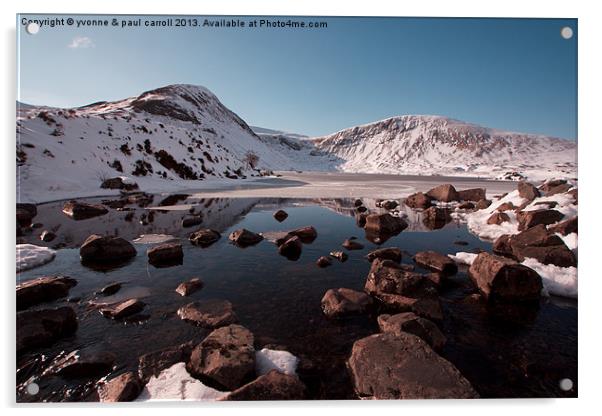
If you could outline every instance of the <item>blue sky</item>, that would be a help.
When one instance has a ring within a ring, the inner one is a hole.
[[[166,84],[183,83],[203,85],[213,91],[223,103],[252,125],[312,135],[328,134],[344,128],[402,114],[437,114],[505,130],[544,134],[570,139],[576,139],[577,57],[577,21],[573,19],[433,19],[408,18],[296,18],[307,21],[326,21],[329,27],[320,29],[202,28],[191,29],[113,28],[42,27],[37,35],[28,35],[18,21],[19,84],[18,99],[28,103],[67,107],[83,105],[96,101],[122,99]],[[576,35],[567,40],[560,36],[561,27],[570,26]],[[30,18],[43,18],[52,16],[21,15]],[[248,23],[255,17],[240,18]]]

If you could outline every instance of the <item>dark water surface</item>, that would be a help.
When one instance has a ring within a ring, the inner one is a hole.
[[[74,336],[60,340],[52,346],[18,358],[18,364],[40,353],[48,360],[62,352],[90,346],[117,354],[118,372],[137,368],[138,357],[146,353],[192,340],[201,340],[208,332],[180,320],[176,313],[179,307],[191,301],[217,298],[231,301],[241,324],[254,332],[257,349],[267,345],[282,346],[302,359],[304,379],[313,399],[355,399],[345,364],[354,341],[378,331],[376,316],[365,315],[335,320],[327,320],[320,310],[320,299],[329,288],[346,287],[362,291],[370,264],[363,256],[379,246],[365,239],[364,230],[356,226],[351,200],[212,199],[182,201],[178,204],[190,204],[203,214],[203,226],[222,232],[222,238],[208,249],[192,246],[185,237],[198,227],[183,229],[179,223],[188,210],[156,212],[150,223],[140,224],[141,215],[148,219],[148,209],[135,207],[134,218],[125,221],[126,212],[111,211],[106,215],[76,222],[60,213],[61,203],[41,205],[36,220],[44,224],[44,229],[55,229],[60,238],[46,245],[63,245],[53,262],[17,275],[20,282],[43,275],[64,274],[77,279],[78,285],[71,289],[70,296],[82,298],[78,303],[69,303],[77,312],[80,326]],[[440,326],[449,341],[440,354],[457,366],[482,397],[576,397],[576,387],[570,392],[561,391],[557,383],[565,377],[577,381],[577,308],[572,302],[545,301],[531,323],[518,326],[492,320],[481,304],[463,300],[476,291],[462,269],[440,296],[445,317]],[[180,266],[156,268],[148,264],[145,252],[149,245],[137,244],[138,256],[125,266],[109,271],[95,271],[80,264],[78,247],[90,233],[119,235],[131,241],[141,234],[163,233],[182,238],[185,261]],[[413,265],[411,255],[421,250],[435,250],[445,254],[480,249],[489,250],[491,245],[470,234],[464,225],[453,222],[438,230],[430,231],[423,226],[419,215],[408,211],[410,228],[384,243],[382,247],[395,246],[407,251],[402,262]],[[312,244],[305,244],[299,261],[291,261],[279,255],[274,244],[266,240],[253,247],[243,249],[228,243],[227,234],[242,227],[257,232],[288,230],[313,224],[319,236]],[[18,388],[19,401],[95,400],[91,384],[82,388],[87,380],[68,381],[55,377],[38,379],[41,390],[35,397]],[[148,304],[143,312],[149,317],[138,322],[120,322],[104,318],[89,302],[125,299],[136,296]],[[352,236],[356,236],[366,249],[348,252],[349,260],[344,263],[334,261],[331,267],[322,270],[314,264],[317,258],[334,250],[343,250],[340,243]],[[200,277],[206,286],[189,297],[182,297],[174,291],[178,284],[193,277]],[[123,282],[122,290],[110,298],[96,297],[93,292],[114,281]],[[279,224],[271,215],[281,207],[290,216]],[[42,245],[33,232],[27,239],[34,244]],[[68,303],[60,301],[45,306],[55,307]],[[459,240],[467,242],[467,247],[453,244]],[[379,209],[365,201],[372,213]]]

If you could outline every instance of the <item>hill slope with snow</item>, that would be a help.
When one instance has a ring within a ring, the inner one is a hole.
[[[126,176],[138,183],[143,190],[175,190],[179,188],[193,188],[201,181],[212,179],[226,180],[259,175],[261,170],[282,169],[295,169],[294,165],[285,155],[263,142],[240,117],[225,107],[214,94],[202,87],[187,85],[172,85],[143,93],[139,96],[113,102],[100,102],[77,108],[63,109],[17,104],[17,180],[19,200],[36,202],[56,199],[99,194],[102,180],[109,177]],[[256,164],[249,164],[249,151],[259,157]]]
[[[311,140],[318,150],[333,157],[339,158],[336,169],[348,172],[404,174],[418,174],[463,175],[493,177],[503,176],[507,172],[516,171],[533,180],[553,176],[576,176],[577,164],[577,143],[551,137],[528,134],[504,132],[439,116],[406,115],[350,128]]]

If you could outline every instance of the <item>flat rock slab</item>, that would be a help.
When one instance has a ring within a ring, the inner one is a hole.
[[[418,264],[431,270],[436,271],[442,273],[446,275],[453,275],[458,272],[458,268],[456,263],[447,256],[434,251],[424,251],[416,253],[414,257],[414,261]]]
[[[336,289],[330,289],[326,292],[321,301],[321,306],[325,315],[330,318],[334,318],[346,315],[364,313],[373,303],[372,298],[365,293],[346,288],[340,288]]]
[[[427,319],[420,317],[412,312],[399,313],[401,314],[389,315],[384,314],[379,316],[377,320],[379,327],[382,332],[389,332],[397,335],[403,332],[410,333],[419,337],[427,342],[434,350],[441,350],[446,342],[446,337],[439,329],[436,324]]]
[[[365,292],[371,295],[392,294],[401,295],[414,298],[436,296],[437,291],[431,280],[426,276],[421,274],[406,270],[399,264],[390,260],[375,259],[372,264],[365,283],[364,288]]]
[[[192,376],[208,379],[221,389],[234,390],[240,387],[253,376],[255,369],[254,335],[247,329],[239,325],[230,325],[216,329],[212,332],[198,345],[194,348],[186,367]]]
[[[406,333],[395,334],[389,333],[383,333],[370,336],[359,340],[354,343],[348,363],[356,392],[360,398],[379,399],[456,399],[475,398],[479,397],[471,385],[452,364],[438,355],[425,341],[414,335]]]
[[[113,319],[122,319],[130,316],[140,312],[144,309],[145,303],[137,299],[133,298],[113,305],[106,306],[100,309],[100,313],[104,316]]]
[[[55,300],[68,296],[69,290],[78,283],[75,279],[65,276],[44,276],[16,285],[16,298],[17,310],[22,310],[38,304]]]
[[[281,373],[276,370],[273,370],[268,373],[259,377],[253,381],[228,394],[223,400],[228,401],[251,401],[274,400],[304,400],[306,396],[306,389],[304,384],[295,376],[285,374]]]
[[[239,321],[233,310],[232,304],[226,300],[205,300],[187,304],[178,309],[177,313],[180,318],[199,326],[207,328],[215,328],[232,324]]]

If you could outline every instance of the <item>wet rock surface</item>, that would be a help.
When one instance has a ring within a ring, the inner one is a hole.
[[[282,400],[304,400],[306,397],[306,389],[304,384],[297,377],[280,373],[276,370],[273,370],[268,373],[259,377],[255,380],[241,387],[227,395],[223,400],[229,401]]]
[[[17,310],[22,310],[38,304],[55,300],[68,296],[69,290],[77,284],[76,280],[70,277],[64,276],[44,276],[16,285],[16,298]]]
[[[180,284],[175,290],[179,294],[182,296],[188,296],[200,290],[204,285],[201,279],[197,278],[194,278]]]
[[[429,344],[433,349],[437,351],[442,349],[446,342],[446,338],[436,325],[427,319],[420,317],[411,311],[403,313],[392,315],[383,314],[378,317],[378,324],[381,331],[387,333],[392,333],[398,335],[404,332],[418,336]]]
[[[445,275],[452,275],[457,273],[458,269],[456,263],[447,256],[437,252],[433,251],[425,251],[423,252],[418,252],[414,257],[414,261],[422,266],[435,271],[443,273]]]
[[[142,389],[142,385],[140,380],[136,374],[132,372],[128,372],[112,378],[103,384],[98,388],[98,395],[101,402],[126,402],[136,400]]]
[[[145,307],[145,303],[137,299],[127,299],[129,300],[112,305],[105,306],[100,309],[100,313],[104,316],[113,319],[122,319],[138,313],[142,311]]]
[[[244,229],[240,229],[233,232],[229,235],[229,240],[238,246],[242,247],[246,247],[251,246],[257,244],[263,240],[263,237],[260,235],[251,231]]]
[[[183,256],[182,244],[175,242],[169,242],[152,247],[147,250],[147,254],[149,263],[157,267],[167,267],[175,265],[182,264]]]
[[[132,244],[120,237],[116,237],[95,235],[91,235],[85,240],[80,249],[80,256],[83,262],[98,263],[115,263],[130,259],[136,256],[136,250]]]
[[[322,309],[325,315],[330,318],[334,318],[346,315],[362,313],[368,310],[372,305],[373,301],[371,297],[362,292],[346,288],[339,288],[337,289],[330,289],[327,291],[322,299],[321,304]]]
[[[236,323],[238,319],[233,309],[232,305],[229,301],[213,299],[189,303],[178,309],[177,313],[180,318],[199,326],[209,328],[215,328]]]
[[[205,248],[208,247],[219,240],[221,236],[220,232],[210,229],[200,229],[195,232],[190,234],[189,239],[191,244]]]
[[[394,247],[389,248],[383,248],[375,250],[370,252],[366,257],[368,261],[372,262],[376,259],[389,260],[399,263],[401,263],[402,257],[402,253],[400,248]]]
[[[45,309],[33,311],[25,311],[17,314],[16,325],[16,347],[17,353],[32,348],[51,345],[55,341],[63,337],[74,334],[78,328],[78,324],[75,312],[71,307],[61,307],[54,309]]]
[[[451,202],[460,200],[460,196],[454,186],[450,184],[443,184],[432,189],[427,192],[427,195],[436,200],[443,202]]]
[[[68,216],[76,220],[82,220],[92,218],[98,216],[104,215],[108,213],[108,209],[102,205],[96,204],[90,204],[82,202],[70,201],[65,203],[63,207],[63,212]]]

